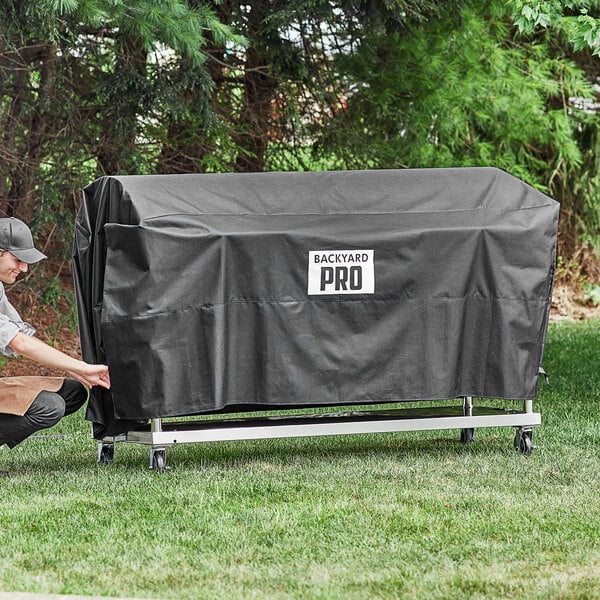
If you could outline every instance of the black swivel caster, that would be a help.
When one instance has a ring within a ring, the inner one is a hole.
[[[526,456],[531,456],[534,447],[532,439],[532,431],[530,430],[517,429],[517,431],[514,440],[514,446],[515,450]]]
[[[166,461],[166,448],[158,448],[156,449],[152,449],[150,453],[150,468],[155,471],[159,473],[163,473],[167,470]]]
[[[113,463],[114,457],[114,443],[100,443],[98,447],[98,451],[97,464],[102,465],[108,465]]]

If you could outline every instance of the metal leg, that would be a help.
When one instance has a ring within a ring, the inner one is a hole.
[[[461,430],[460,439],[461,443],[472,443],[474,440],[474,428],[465,428]],[[469,396],[463,398],[463,416],[472,416],[473,408],[473,398]]]
[[[166,461],[166,448],[162,446],[155,446],[153,445],[150,450],[149,457],[149,468],[159,473],[163,473],[167,470]],[[158,433],[162,432],[162,418],[151,419],[151,433]]]
[[[533,427],[526,426],[517,429],[514,445],[516,449],[526,456],[530,456],[535,447],[533,443]],[[523,401],[523,409],[526,414],[533,414],[533,399],[528,399]]]
[[[469,396],[463,398],[463,414],[466,416],[472,416],[473,402],[473,398]]]

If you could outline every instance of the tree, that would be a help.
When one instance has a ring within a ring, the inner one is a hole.
[[[341,57],[342,69],[352,82],[346,110],[331,116],[325,123],[316,146],[323,155],[343,156],[345,164],[379,167],[434,167],[492,165],[500,167],[553,196],[562,203],[564,217],[561,223],[561,251],[570,256],[580,243],[598,230],[598,121],[594,106],[597,93],[590,80],[552,33],[546,30],[530,40],[517,32],[503,1],[470,3],[448,18],[435,19],[412,26],[408,36],[397,33],[368,38],[352,55]]]
[[[250,0],[246,2],[187,0],[5,0],[0,7],[0,213],[17,215],[38,225],[64,232],[67,249],[80,188],[99,174],[172,172],[289,170],[293,169],[497,165],[556,197],[563,205],[561,242],[567,255],[593,235],[600,224],[597,103],[600,74],[596,39],[597,7],[595,2],[512,0],[441,2],[428,0]]]
[[[204,104],[208,108],[210,80],[206,73],[205,32],[210,31],[212,38],[223,44],[227,38],[239,43],[242,39],[220,24],[213,11],[203,5],[191,6],[182,0],[5,0],[0,9],[0,201],[0,213],[40,222],[53,218],[69,224],[64,229],[69,233],[75,205],[73,194],[98,173],[149,172],[156,160],[159,141],[154,138],[155,122],[166,115],[186,112],[182,85],[173,78],[180,62],[185,62],[188,74],[206,97]],[[202,101],[203,95],[198,93],[196,101]]]
[[[561,42],[560,51],[571,58],[584,72],[587,80],[594,86],[594,97],[578,97],[571,101],[586,113],[586,117],[579,125],[576,135],[582,148],[582,165],[568,177],[557,180],[558,196],[567,200],[562,212],[562,244],[569,248],[569,254],[579,254],[582,244],[588,243],[595,247],[597,254],[600,254],[600,203],[597,192],[600,188],[600,161],[598,152],[600,143],[597,122],[598,102],[600,98],[600,38],[600,2],[595,0],[509,0],[514,19],[519,31],[525,35],[534,36],[544,32],[553,32]]]
[[[228,46],[212,39],[207,51],[212,60],[207,64],[214,85],[213,106],[220,119],[220,127],[213,129],[214,135],[200,140],[188,134],[200,120],[192,116],[187,124],[178,119],[169,125],[166,150],[161,155],[157,167],[159,172],[182,172],[195,165],[196,169],[250,171],[301,167],[307,141],[322,125],[323,114],[335,110],[346,90],[343,73],[334,68],[334,57],[348,52],[363,39],[373,34],[402,28],[407,23],[435,14],[440,3],[429,0],[348,1],[302,0],[292,3],[281,0],[254,0],[250,2],[214,2],[213,7],[222,22],[236,29],[246,40],[244,44]],[[188,97],[195,97],[191,89]]]

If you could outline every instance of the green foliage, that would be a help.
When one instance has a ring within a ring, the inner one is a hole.
[[[535,32],[537,28],[555,27],[564,31],[576,52],[587,48],[591,50],[593,55],[600,55],[600,18],[590,15],[590,11],[597,13],[600,7],[600,3],[596,0],[563,1],[559,0],[510,0],[509,4],[513,11],[515,23],[521,32],[528,34]],[[577,16],[568,15],[568,12],[579,12]]]
[[[80,188],[102,173],[148,173],[154,170],[166,132],[156,124],[195,112],[201,115],[207,131],[215,120],[209,102],[212,82],[205,69],[207,35],[221,43],[242,44],[244,39],[219,21],[214,10],[205,3],[194,5],[183,0],[47,0],[19,2],[9,0],[0,7],[0,152],[0,214],[19,216],[33,224],[35,230],[47,234],[56,229],[62,235],[64,254],[68,255],[74,213],[79,203]],[[193,103],[184,97],[190,89],[196,94]]]
[[[594,285],[588,284],[585,286],[584,297],[583,295],[584,300],[589,301],[592,305],[596,306],[600,306],[600,285]]]
[[[75,331],[77,327],[75,296],[70,290],[65,289],[58,277],[50,277],[45,279],[40,301],[45,310],[53,310],[57,317],[52,326],[53,329],[46,329],[44,333],[48,336],[55,338],[60,335],[60,330],[63,326],[67,326],[71,331]]]
[[[352,72],[357,90],[350,99],[349,113],[331,120],[337,131],[346,126],[348,115],[353,124],[357,122],[369,142],[367,152],[383,166],[437,166],[494,164],[543,187],[539,173],[547,170],[547,159],[552,157],[557,166],[562,160],[574,165],[581,162],[581,153],[572,135],[577,123],[565,113],[563,106],[554,107],[551,102],[570,96],[593,97],[593,90],[581,72],[571,62],[552,57],[547,47],[518,45],[511,41],[506,22],[497,21],[498,15],[484,11],[480,4],[472,8],[464,8],[453,28],[451,21],[433,21],[414,28],[405,40],[398,34],[370,40],[361,46],[356,56],[346,59],[348,70]]]
[[[205,41],[205,32],[210,32],[213,37],[223,43],[231,41],[242,44],[243,38],[235,35],[230,28],[221,23],[207,4],[191,5],[187,2],[180,0],[40,0],[34,10],[51,19],[57,31],[76,31],[86,26],[116,31],[141,40],[147,52],[152,52],[159,43],[192,61],[195,66],[201,65],[206,58],[202,51]]]
[[[333,69],[333,56],[347,52],[361,39],[369,37],[371,33],[399,30],[408,22],[436,16],[439,3],[432,0],[379,0],[363,2],[330,2],[326,0],[305,0],[291,2],[260,0],[251,4],[232,2],[225,5],[213,3],[223,20],[238,30],[246,39],[246,43],[224,47],[215,40],[210,52],[214,62],[210,67],[215,85],[213,105],[221,120],[218,135],[201,143],[194,143],[182,136],[177,127],[170,127],[169,134],[175,134],[183,143],[178,156],[163,156],[158,168],[180,173],[186,162],[181,155],[198,156],[202,167],[210,163],[222,169],[250,171],[291,168],[302,162],[302,148],[323,126],[320,112],[329,110],[339,102],[339,94],[344,88],[344,74]],[[222,135],[229,137],[228,144]]]
[[[338,57],[338,69],[348,75],[347,110],[328,115],[314,148],[316,157],[335,155],[347,166],[407,167],[498,166],[553,196],[563,204],[563,211],[580,216],[565,228],[592,233],[598,230],[598,120],[595,112],[587,109],[595,100],[595,89],[584,71],[560,47],[549,31],[530,42],[514,32],[510,14],[502,1],[490,2],[473,2],[440,18],[413,25],[407,33],[396,32],[364,39],[356,52]]]
[[[583,14],[575,19],[571,18],[566,24],[575,50],[578,51],[588,48],[592,50],[592,55],[600,55],[600,19],[591,17],[587,14]]]

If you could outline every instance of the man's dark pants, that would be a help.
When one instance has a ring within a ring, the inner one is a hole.
[[[24,416],[0,414],[0,445],[5,444],[12,448],[37,431],[51,427],[57,423],[64,416],[71,414],[79,409],[85,402],[87,398],[87,389],[78,381],[70,379],[65,379],[63,386],[56,392],[43,391],[38,394]]]

